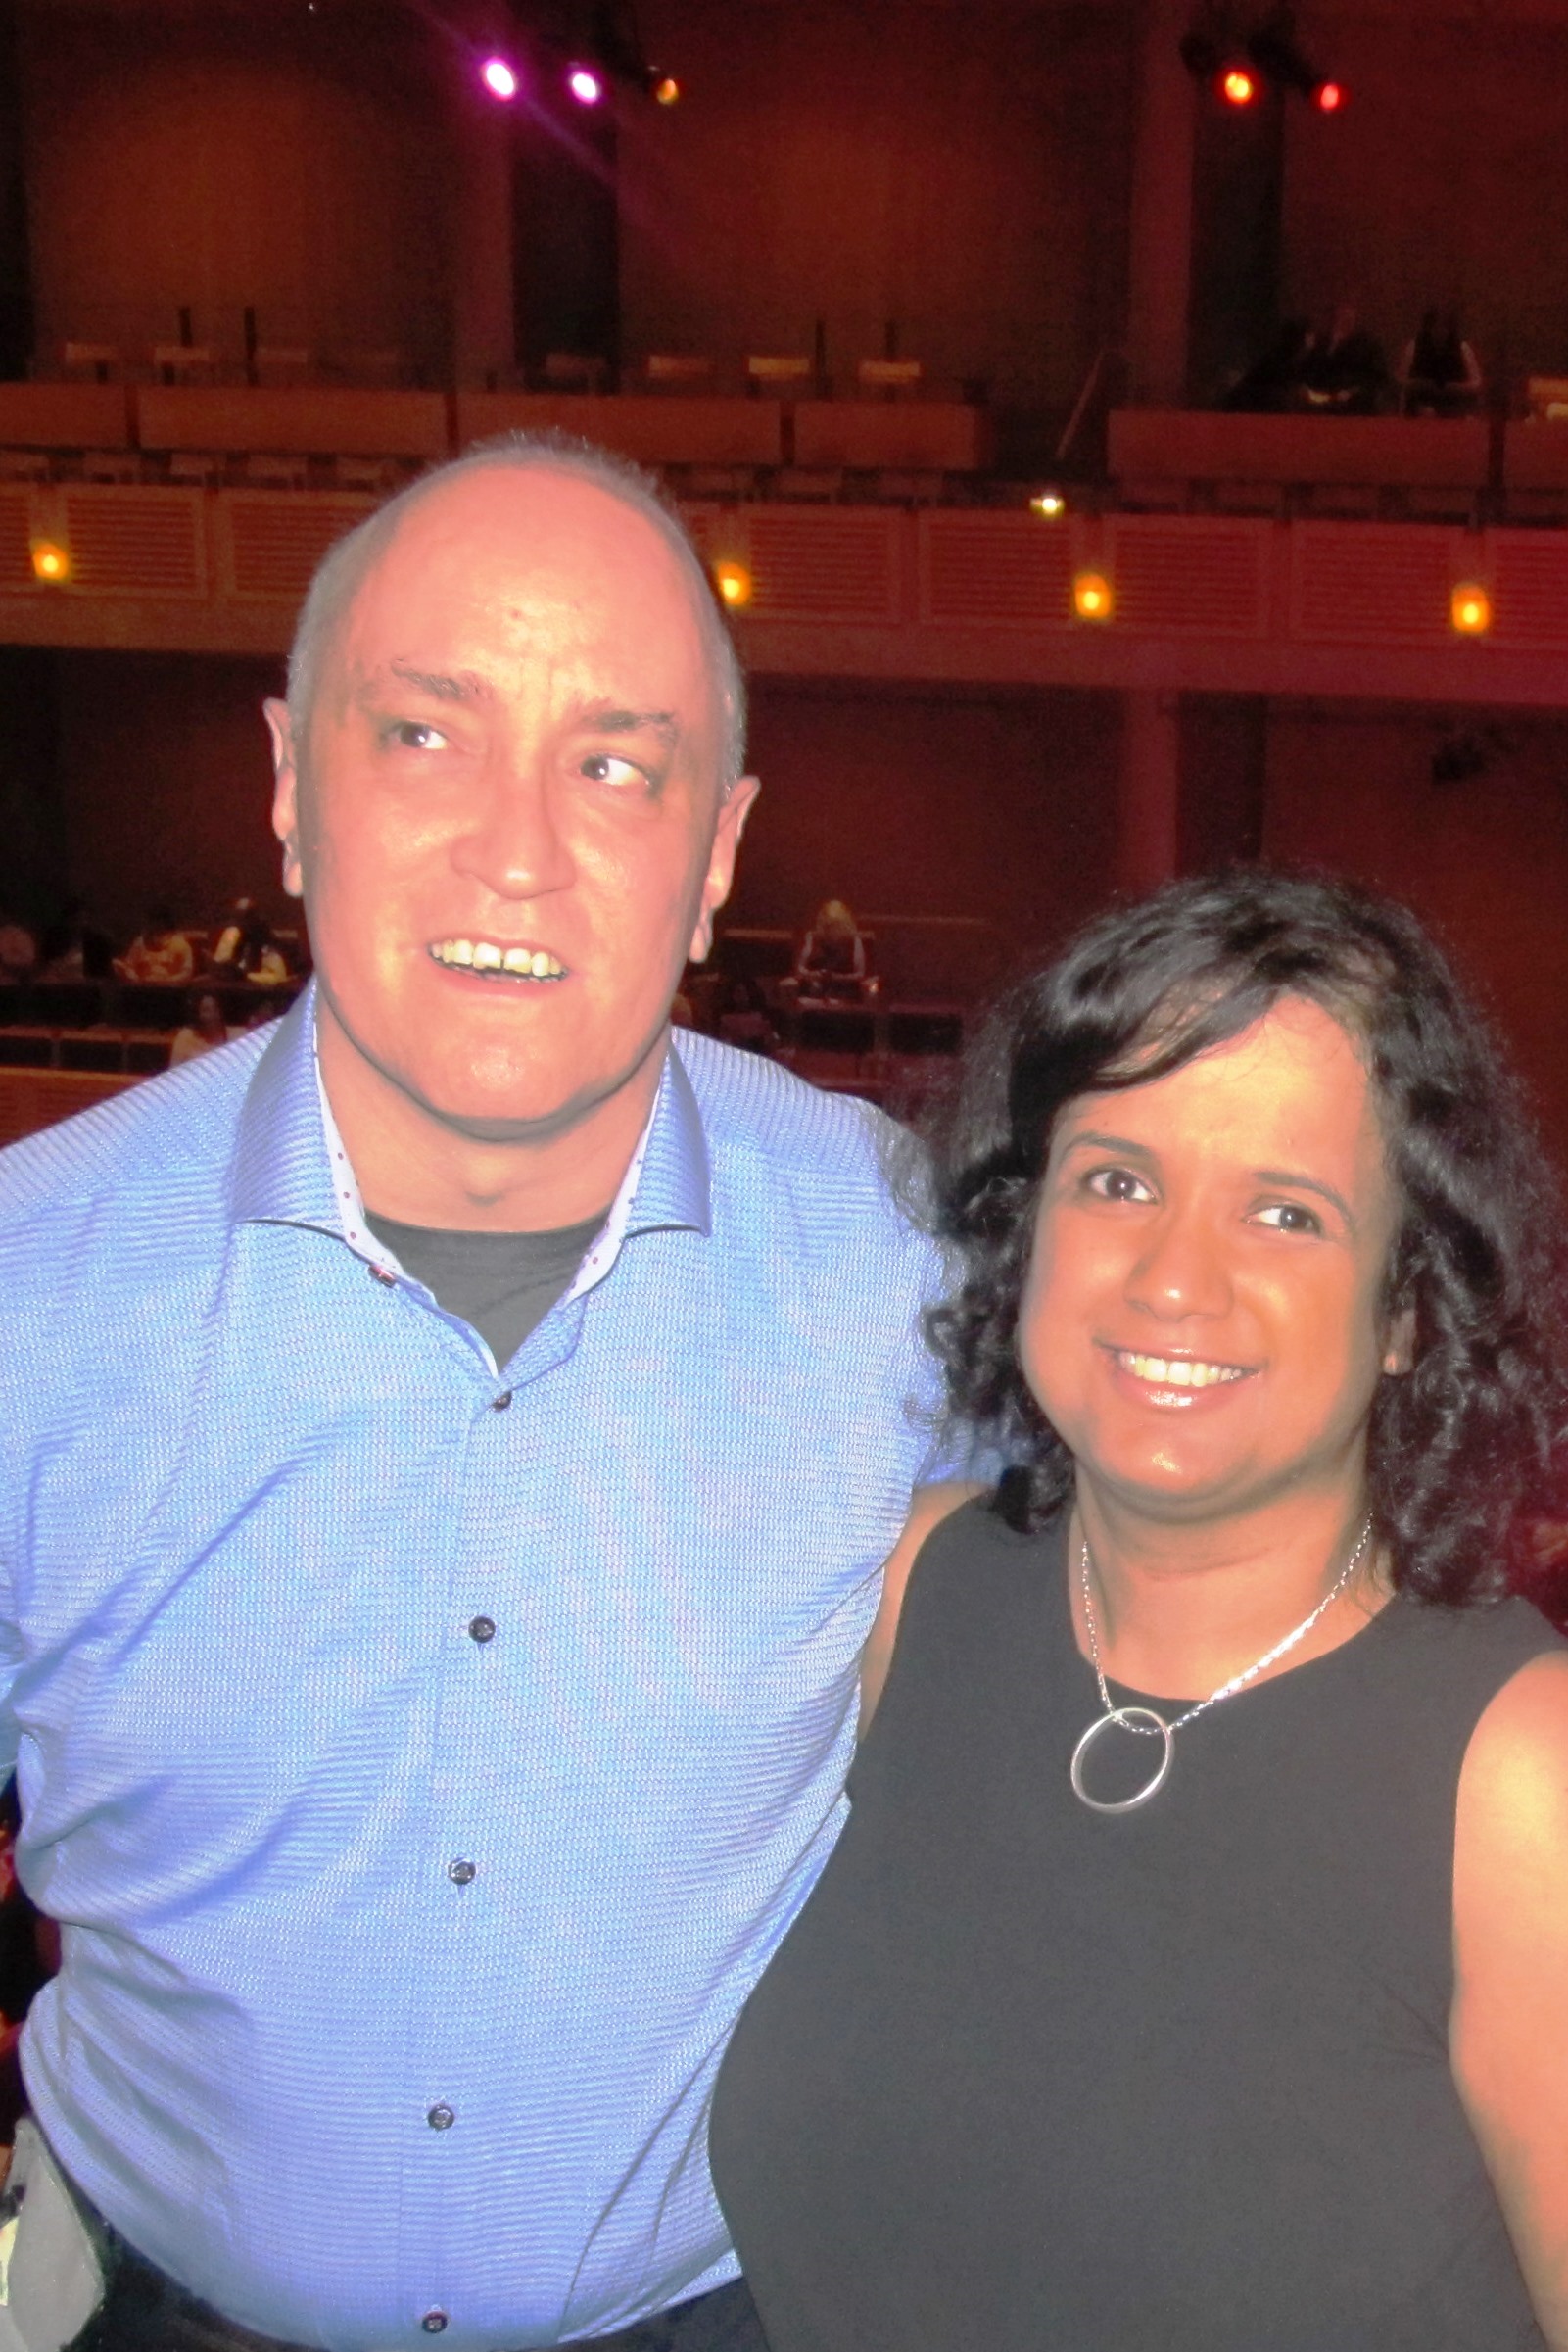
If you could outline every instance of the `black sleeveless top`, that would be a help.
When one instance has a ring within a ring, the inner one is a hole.
[[[1490,2352],[1544,2343],[1448,2061],[1456,1782],[1469,1737],[1488,1703],[1522,1663],[1561,1644],[1525,1602],[1454,1614],[1399,1597],[1341,1648],[1237,1695],[1176,1734],[1170,1777],[1144,1809],[1111,1817],[1088,1811],[1070,1792],[1069,1758],[1101,1701],[1073,1638],[1064,1569],[1065,1524],[1022,1538],[974,1503],[935,1529],[912,1573],[888,1684],[850,1781],[851,1814],[822,1880],[742,2015],[714,2095],[714,2178],[774,2352]],[[1137,1779],[1146,1778],[1158,1744],[1141,1740]]]

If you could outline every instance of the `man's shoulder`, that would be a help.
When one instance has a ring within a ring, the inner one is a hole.
[[[262,1032],[152,1079],[0,1151],[0,1239],[58,1214],[71,1215],[113,1200],[133,1214],[136,1202],[205,1177],[227,1161],[250,1078],[267,1040]]]
[[[727,1160],[747,1162],[755,1175],[770,1170],[783,1184],[866,1192],[887,1201],[918,1165],[919,1147],[910,1135],[872,1104],[858,1097],[824,1092],[765,1057],[735,1048],[693,1032],[679,1032],[677,1049],[701,1110],[706,1139],[718,1171]]]

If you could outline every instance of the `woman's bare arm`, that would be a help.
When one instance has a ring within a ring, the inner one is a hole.
[[[974,1483],[951,1482],[916,1489],[904,1529],[885,1565],[881,1603],[862,1656],[859,1735],[863,1738],[881,1694],[891,1660],[905,1590],[917,1555],[934,1527],[962,1504],[985,1489]]]
[[[1548,1655],[1524,1667],[1492,1702],[1471,1740],[1461,1775],[1456,1823],[1454,1886],[1455,1990],[1449,2047],[1458,2088],[1492,2174],[1543,2329],[1552,2352],[1568,2352],[1568,1657]]]

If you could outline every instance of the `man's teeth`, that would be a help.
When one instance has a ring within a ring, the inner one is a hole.
[[[503,947],[489,940],[454,937],[433,943],[429,951],[434,959],[445,967],[502,973],[512,977],[539,980],[560,980],[566,976],[565,967],[547,952],[515,946]]]
[[[1117,1361],[1138,1378],[1156,1386],[1199,1388],[1237,1380],[1245,1376],[1245,1368],[1189,1360],[1169,1360],[1118,1350]]]

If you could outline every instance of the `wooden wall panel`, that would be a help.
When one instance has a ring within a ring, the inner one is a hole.
[[[848,623],[894,623],[902,608],[899,515],[875,508],[826,510],[802,513],[784,506],[754,506],[745,518],[752,580],[752,596],[746,614],[759,620],[831,618]]]
[[[1008,630],[1066,628],[1071,620],[1071,584],[1074,565],[1074,528],[1065,517],[1049,521],[1027,512],[996,513],[933,510],[918,519],[919,618],[927,624],[977,623]]]
[[[1465,539],[1459,531],[1412,526],[1324,522],[1298,524],[1293,529],[1292,628],[1304,640],[1354,645],[1363,643],[1437,647],[1453,645],[1449,616],[1451,587],[1465,575]]]
[[[1108,531],[1117,622],[1124,627],[1156,635],[1260,640],[1268,627],[1272,526],[1262,522],[1205,518],[1179,519],[1131,515],[1113,518]]]
[[[145,487],[66,487],[60,495],[71,569],[64,594],[106,598],[119,595],[140,600],[204,599],[209,589],[204,501],[200,492]]]
[[[306,593],[316,565],[329,547],[376,508],[377,501],[367,497],[304,497],[279,494],[235,492],[223,497],[218,567],[228,594],[241,600],[278,601],[296,606]]]

